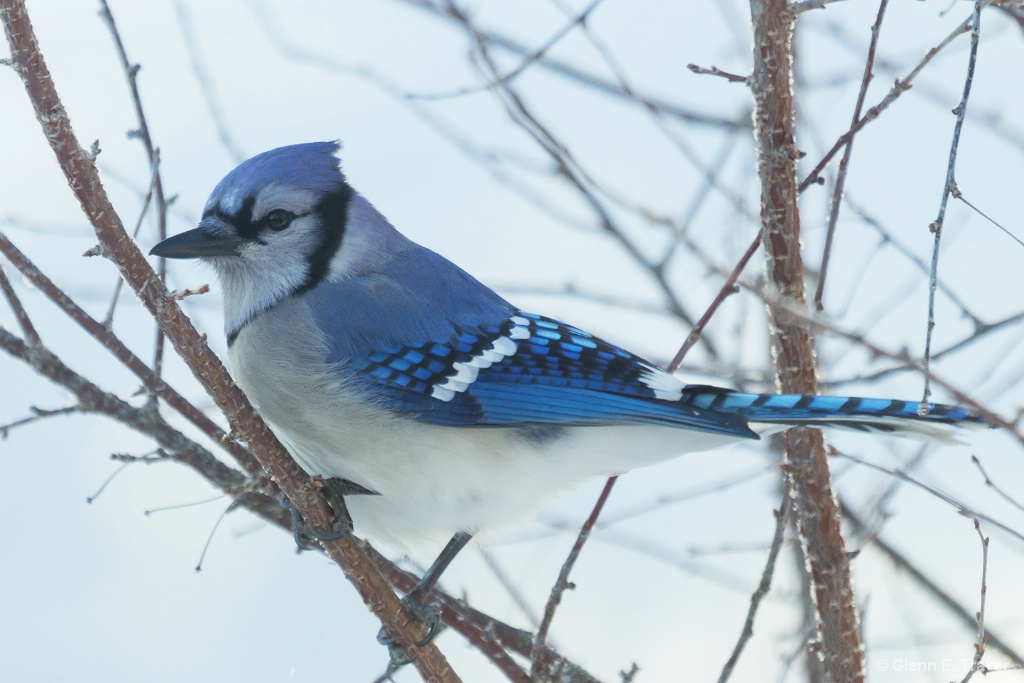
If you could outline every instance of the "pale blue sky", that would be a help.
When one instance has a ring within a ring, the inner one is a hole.
[[[204,501],[217,492],[174,464],[130,467],[91,506],[84,503],[114,469],[110,452],[145,453],[151,443],[100,417],[67,417],[12,431],[0,444],[0,548],[0,680],[91,681],[370,681],[382,671],[386,653],[372,639],[378,628],[338,570],[319,555],[294,555],[291,538],[238,511],[223,521],[199,574],[192,570],[226,500],[145,516],[145,509]],[[300,140],[342,139],[347,177],[404,233],[440,252],[527,308],[567,320],[660,361],[670,358],[689,329],[667,316],[517,290],[574,287],[655,307],[664,303],[651,280],[593,227],[567,228],[484,169],[401,100],[353,72],[367,68],[404,91],[437,95],[478,86],[463,33],[401,2],[223,2],[181,2],[231,134],[244,156]],[[750,475],[742,484],[643,514],[597,535],[582,558],[553,630],[554,643],[605,681],[637,661],[641,681],[712,680],[729,654],[762,568],[778,496],[767,448],[756,446],[691,456],[623,478],[608,511],[612,516],[659,499]],[[758,187],[749,132],[739,132],[729,152],[722,128],[665,121],[666,132],[640,111],[533,67],[516,80],[528,101],[599,183],[623,198],[680,219],[700,192],[706,167],[716,168],[738,205],[714,190],[688,227],[718,263],[730,268],[754,234]],[[688,62],[740,73],[749,70],[747,8],[742,4],[605,0],[588,22],[636,89],[718,117],[741,117],[751,104],[745,87],[687,71]],[[935,218],[967,55],[963,37],[923,73],[916,87],[858,138],[846,194],[920,258],[930,258],[929,223]],[[78,256],[95,242],[55,164],[13,71],[0,71],[0,228],[97,317],[103,317],[117,273],[107,262]],[[212,186],[236,163],[219,139],[194,74],[174,3],[111,1],[129,53],[141,65],[140,84],[168,192],[177,196],[171,231],[190,228]],[[124,135],[135,123],[111,42],[92,1],[28,1],[55,82],[83,144],[99,139],[105,184],[126,223],[134,223],[149,173],[140,145]],[[981,209],[1021,236],[1024,111],[1021,30],[993,12],[986,12],[978,74],[960,154],[959,187]],[[841,328],[867,334],[887,348],[921,354],[927,279],[846,207],[840,221],[826,310]],[[910,676],[900,666],[970,657],[973,639],[867,549],[854,563],[866,617],[872,681],[947,680],[961,669]],[[800,33],[801,147],[807,169],[848,125],[876,3],[848,2],[807,14]],[[948,215],[941,271],[945,281],[984,321],[1019,311],[1024,249],[956,202]],[[971,610],[977,605],[980,547],[970,522],[932,496],[904,487],[887,508],[895,515],[883,531]],[[578,197],[545,172],[550,164],[487,92],[416,102],[473,146],[521,159],[533,172],[505,169],[528,194],[577,219],[590,216]],[[1009,491],[1024,487],[1019,444],[1000,434],[983,434],[966,446],[932,448],[919,478],[1020,530],[1021,515],[987,491],[968,457],[975,452]],[[552,520],[582,521],[601,485],[599,481],[558,501],[539,522],[512,532],[490,552],[539,614],[572,536],[549,531]],[[894,3],[886,20],[870,105],[970,12],[969,2]],[[1023,403],[1024,354],[1018,326],[939,363],[937,371],[1009,416]],[[797,643],[792,555],[787,553],[734,681],[776,679]],[[58,317],[41,296],[17,283],[47,343],[102,386],[128,395],[138,387],[101,349]],[[1024,651],[1021,542],[993,533],[989,573],[989,623]],[[731,298],[710,330],[729,359],[755,370],[767,362],[760,301],[745,295]],[[538,48],[566,22],[556,2],[477,3],[477,21]],[[518,626],[530,625],[477,552],[458,559],[444,584]],[[60,407],[69,399],[12,360],[0,355],[0,425],[25,416],[29,406]],[[699,260],[684,253],[673,261],[667,277],[698,316],[722,283]],[[819,352],[830,380],[886,366],[834,339],[822,339]],[[893,480],[837,460],[838,486],[853,502],[866,505]],[[816,268],[824,235],[827,191],[818,187],[803,198],[803,228],[809,263]],[[150,356],[152,325],[127,293],[114,328],[143,357]],[[497,681],[497,674],[452,633],[438,640],[466,681]],[[837,445],[892,467],[917,445],[839,436]],[[599,52],[576,29],[551,54],[610,77]],[[218,351],[224,348],[216,289],[185,304]],[[626,231],[650,257],[665,249],[667,235],[616,207]],[[961,339],[970,327],[947,298],[940,297],[937,349]],[[921,395],[921,377],[903,373],[869,389],[908,399]],[[213,280],[212,272],[188,263],[172,265],[170,287],[192,287]],[[336,69],[285,56],[260,23],[275,25],[276,40],[302,46]],[[175,358],[166,371],[176,386],[208,409],[209,403]],[[149,221],[138,240],[145,250],[156,241]],[[687,360],[692,367],[710,361],[699,347]],[[13,327],[8,310],[0,304],[0,324]],[[519,63],[502,52],[504,69]]]

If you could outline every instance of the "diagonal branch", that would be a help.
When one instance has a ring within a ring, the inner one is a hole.
[[[260,473],[262,468],[249,450],[227,435],[217,424],[171,387],[135,354],[105,325],[91,317],[51,280],[36,267],[34,263],[0,232],[0,251],[22,275],[54,303],[72,320],[112,353],[121,363],[138,377],[149,391],[162,399],[212,439],[222,444],[243,467],[250,474]]]
[[[576,539],[560,571],[545,608],[545,612],[535,640],[531,654],[532,661],[531,676],[536,680],[539,673],[543,668],[543,661],[542,654],[546,644],[546,639],[557,608],[565,591],[574,587],[567,579],[593,529],[618,478],[614,476],[608,479],[599,497],[587,519],[581,527]]]
[[[191,370],[229,420],[234,432],[249,444],[261,464],[314,529],[330,529],[334,515],[315,483],[303,472],[270,431],[172,297],[167,296],[162,282],[125,230],[100,181],[93,157],[80,146],[42,56],[23,0],[0,0],[0,17],[11,52],[11,65],[22,80],[44,133],[71,188],[99,238],[100,252],[114,263]],[[338,563],[370,609],[409,654],[418,655],[414,663],[423,677],[430,681],[457,681],[457,676],[435,645],[415,646],[427,636],[427,628],[402,603],[351,536],[324,544],[325,550]]]
[[[31,347],[41,342],[40,338],[27,312],[24,308],[2,266],[0,266],[0,288],[11,309],[26,340]],[[0,238],[2,238],[2,233],[0,233]]]
[[[863,117],[858,120],[852,127],[839,137],[831,148],[801,182],[799,188],[801,192],[811,185],[822,181],[820,174],[837,153],[863,128],[877,118],[881,112],[912,87],[913,82],[916,78],[944,48],[951,44],[956,38],[970,30],[972,18],[968,17],[938,44],[927,52],[921,60],[905,77],[896,79],[890,91],[875,105],[869,108]],[[982,7],[990,4],[995,0],[982,0]]]
[[[493,659],[495,663],[510,680],[518,682],[521,674],[525,681],[536,681],[551,680],[569,683],[599,683],[596,678],[546,645],[542,645],[538,657],[535,652],[536,637],[529,632],[509,625],[475,609],[462,600],[458,600],[440,591],[435,590],[434,597],[438,600],[444,622],[459,632],[490,658],[495,649],[500,650],[502,657]],[[366,550],[380,571],[401,591],[408,592],[416,585],[418,578],[393,564],[368,545]],[[523,672],[514,660],[506,659],[507,655],[502,648],[527,658],[536,657],[540,662],[539,676],[532,679]]]
[[[775,512],[776,518],[776,526],[769,552],[759,585],[751,597],[748,613],[740,636],[718,679],[718,683],[726,683],[730,677],[746,644],[753,635],[753,626],[757,611],[761,601],[770,589],[778,555],[782,547],[790,510],[792,503],[788,487],[785,492],[779,509]]]
[[[823,310],[823,297],[833,243],[848,170],[853,148],[854,138],[852,135],[845,145],[845,150],[839,168],[832,197],[825,242],[819,273],[819,279],[814,298],[815,307],[819,310]],[[860,118],[868,87],[873,77],[873,69],[876,51],[882,23],[889,0],[881,0],[875,22],[871,28],[871,37],[860,89],[853,112],[851,126],[855,126]]]
[[[646,109],[689,123],[730,130],[749,129],[749,124],[742,116],[727,118],[692,110],[670,101],[635,91],[623,89],[619,83],[555,58],[543,52],[534,60],[538,66],[611,97],[639,103]],[[474,28],[475,38],[525,59],[537,51],[505,35],[479,28]],[[405,4],[412,6],[464,28],[467,24],[468,17],[452,8],[448,3],[436,3],[429,0],[400,0]]]
[[[238,489],[246,484],[248,478],[243,474],[223,464],[211,453],[172,428],[156,411],[131,405],[115,395],[104,391],[86,378],[74,371],[40,342],[31,346],[0,327],[0,349],[25,363],[52,382],[63,387],[77,398],[77,411],[106,415],[139,432],[152,438],[163,448],[174,455],[174,459],[185,463],[203,475],[206,479],[226,492]]]
[[[131,64],[113,16],[106,0],[100,0],[101,8],[100,15],[110,30],[129,88],[138,124],[136,135],[143,144],[151,170],[152,178],[151,186],[157,222],[157,234],[161,240],[167,237],[168,202],[165,196],[160,171],[160,163],[159,150],[155,147],[144,111],[138,86],[139,64]],[[162,374],[165,339],[163,332],[158,326],[156,330],[154,358],[152,366],[157,376]],[[158,264],[158,272],[162,281],[166,278],[166,259],[160,258]]]

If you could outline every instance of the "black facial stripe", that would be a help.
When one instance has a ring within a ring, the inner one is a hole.
[[[252,241],[263,242],[259,238],[260,226],[251,219],[255,202],[255,197],[249,197],[244,200],[237,213],[230,214],[217,207],[204,213],[203,218],[212,215],[233,226],[239,237]]]
[[[349,202],[353,194],[351,187],[343,183],[334,191],[324,195],[314,208],[313,213],[319,216],[321,223],[322,242],[309,258],[309,268],[305,282],[292,295],[297,295],[309,290],[324,280],[328,272],[331,261],[341,246],[346,226]]]
[[[303,283],[289,294],[295,296],[314,288],[326,277],[332,259],[340,247],[344,235],[348,211],[348,204],[354,192],[347,184],[342,183],[335,191],[325,194],[310,213],[317,215],[321,221],[322,241],[310,257],[307,275]],[[261,233],[268,230],[260,223],[253,223],[252,214],[255,199],[247,198],[234,216],[215,208],[203,215],[213,215],[233,225],[237,232],[242,238],[263,244],[267,244],[260,237]],[[230,348],[240,332],[259,312],[255,312],[236,329],[228,332],[227,343]],[[304,213],[298,216],[309,215]]]

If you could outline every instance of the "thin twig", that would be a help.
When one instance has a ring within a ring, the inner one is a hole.
[[[870,547],[878,549],[898,569],[907,573],[921,589],[949,612],[965,628],[977,627],[977,617],[962,606],[925,574],[902,553],[876,534],[871,540]],[[1016,651],[1004,640],[990,631],[987,636],[987,644],[1012,661],[1017,668],[1024,668],[1024,655]],[[841,497],[839,502],[844,520],[850,524],[854,533],[861,534],[867,531],[867,527],[857,514]]]
[[[823,170],[850,138],[875,119],[904,93],[910,89],[914,80],[939,53],[959,36],[969,31],[972,24],[972,18],[969,17],[949,34],[938,44],[929,50],[916,66],[903,78],[896,79],[892,88],[877,104],[869,108],[863,117],[853,126],[837,139],[833,146],[799,184],[799,191],[803,192],[809,186],[820,182],[820,175]],[[987,6],[994,0],[983,0],[982,5]]]
[[[10,422],[6,424],[0,425],[0,439],[6,439],[13,429],[37,422],[50,417],[59,416],[82,412],[81,408],[78,404],[66,407],[55,409],[43,409],[35,407],[30,407],[30,411],[33,415]],[[40,345],[38,338],[35,343],[29,345],[30,347]]]
[[[0,288],[12,311],[26,341],[30,346],[34,346],[40,342],[40,338],[26,310],[23,306],[6,274],[4,268],[0,264]]]
[[[548,633],[556,611],[566,590],[576,587],[568,581],[569,575],[577,560],[618,478],[613,476],[608,479],[589,516],[580,529],[576,540],[560,571],[547,602],[542,620],[533,644],[532,655],[531,678],[537,681],[537,675],[542,665],[542,654]]]
[[[971,33],[971,46],[969,56],[967,74],[964,84],[961,101],[953,111],[956,116],[956,121],[951,143],[946,177],[937,217],[929,227],[934,236],[929,281],[929,294],[925,346],[923,360],[925,372],[923,396],[922,401],[927,402],[931,394],[930,376],[932,335],[936,325],[935,316],[935,308],[938,264],[941,238],[948,199],[956,188],[955,169],[961,131],[965,120],[969,97],[973,83],[978,50],[980,41],[980,20],[983,4],[982,0],[975,0],[975,5]]]
[[[974,646],[975,652],[971,667],[960,683],[967,683],[978,670],[987,674],[987,670],[981,662],[985,652],[987,639],[985,627],[985,611],[987,591],[987,576],[989,540],[981,531],[979,519],[974,519],[974,525],[982,544],[982,569],[979,610],[976,614],[978,630],[978,639]]]
[[[1024,543],[1024,533],[996,520],[990,516],[981,513],[950,495],[924,483],[898,468],[890,468],[868,461],[856,456],[831,448],[829,455],[847,459],[860,465],[896,478],[924,491],[954,508],[957,513],[962,516],[979,519],[995,526],[1020,542]]]
[[[692,63],[687,65],[687,69],[693,73],[699,75],[709,75],[723,78],[729,82],[738,83],[747,83],[749,80],[749,76],[744,76],[727,72],[722,70],[717,67],[713,66],[709,68],[700,66]]]
[[[723,284],[715,298],[693,328],[666,369],[671,374],[678,369],[688,352],[700,339],[704,329],[720,306],[728,296],[738,291],[735,283],[750,260],[760,247],[761,243],[761,233],[759,232],[751,243]]]
[[[612,97],[640,102],[646,108],[689,123],[733,130],[750,130],[749,117],[725,118],[692,110],[670,101],[628,90],[623,90],[618,83],[553,58],[545,53],[538,61],[539,66],[565,77],[578,84],[592,88]],[[507,36],[474,27],[474,34],[486,43],[524,58],[532,52],[530,48]],[[453,12],[447,3],[436,4],[427,0],[402,0],[406,4],[428,12],[437,17],[457,24],[464,29],[466,17],[457,12]]]
[[[525,55],[516,67],[495,79],[494,84],[503,84],[511,82],[533,65],[541,62],[548,53],[567,35],[574,29],[585,24],[593,12],[603,0],[591,0],[590,4],[565,24],[538,48]],[[462,88],[450,92],[429,94],[424,93],[409,95],[409,99],[434,100],[449,99],[487,91],[492,88],[493,84],[489,83],[484,85]]]
[[[480,554],[485,564],[522,614],[533,627],[539,626],[540,620],[531,606],[527,598],[491,552],[484,548],[480,548]]]
[[[854,137],[852,134],[845,145],[844,155],[840,163],[832,197],[826,237],[819,274],[818,283],[814,297],[814,304],[818,311],[823,310],[823,294],[828,271],[833,241],[838,221],[839,212],[843,197],[845,184],[853,147]],[[851,128],[856,125],[860,118],[868,87],[873,77],[874,62],[881,26],[889,0],[881,0],[875,22],[871,28],[871,38],[860,88],[852,117]]]
[[[235,139],[205,63],[198,36],[189,13],[184,4],[178,0],[173,3],[175,13],[189,60],[189,65],[197,83],[220,142],[231,158],[238,164],[247,157]]]
[[[143,204],[140,211],[132,232],[133,238],[137,240],[138,236],[152,200],[155,181],[157,177],[155,173],[151,175],[150,183],[143,199]],[[112,330],[114,316],[118,305],[121,292],[124,284],[124,279],[118,277],[115,283],[114,289],[108,309],[107,313],[103,320],[103,325],[108,329]],[[91,255],[90,251],[83,255]]]
[[[93,503],[103,492],[112,481],[132,463],[130,462],[123,462],[103,481],[93,495],[86,497],[86,502],[89,504]]]
[[[718,679],[718,683],[726,683],[730,677],[740,656],[748,641],[753,635],[753,624],[760,602],[770,589],[776,561],[783,544],[790,509],[792,504],[788,487],[783,496],[779,509],[775,511],[776,521],[776,526],[773,539],[759,585],[751,597],[750,605],[741,634]]]
[[[144,516],[149,516],[161,513],[184,509],[188,509],[224,500],[225,495],[219,495],[201,500],[160,506],[158,507],[145,509],[143,512]],[[142,462],[153,462],[158,461],[151,459],[143,459]]]
[[[231,512],[238,508],[237,502],[233,501],[220,513],[208,536],[194,570],[200,573],[204,561],[215,534],[224,518]]]
[[[971,460],[981,473],[984,478],[985,485],[991,488],[1001,497],[1013,506],[1024,512],[1024,505],[1012,497],[1004,491],[992,481],[987,472],[982,465],[979,458],[975,455],[971,455]]]
[[[167,237],[168,202],[165,197],[160,172],[160,151],[155,147],[142,104],[138,83],[139,65],[130,62],[115,21],[106,0],[100,0],[101,8],[100,14],[111,33],[130,91],[138,126],[137,135],[145,149],[152,173],[152,188],[157,221],[157,236],[161,241]],[[159,377],[162,373],[165,340],[163,330],[157,325],[155,331],[154,358],[152,365],[155,374]],[[166,259],[159,257],[157,271],[161,281],[166,280]]]
[[[953,197],[969,207],[986,220],[1003,232],[1020,246],[1024,247],[1024,240],[1018,237],[998,222],[989,216],[972,203],[965,198],[958,186],[954,186],[952,193]]]

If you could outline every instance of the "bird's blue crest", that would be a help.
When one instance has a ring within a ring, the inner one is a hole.
[[[257,155],[245,161],[223,178],[210,195],[203,213],[219,210],[231,214],[240,210],[245,200],[253,196],[262,188],[271,184],[282,184],[319,193],[326,193],[338,189],[345,181],[337,154],[341,146],[338,141],[299,144],[281,147]]]

